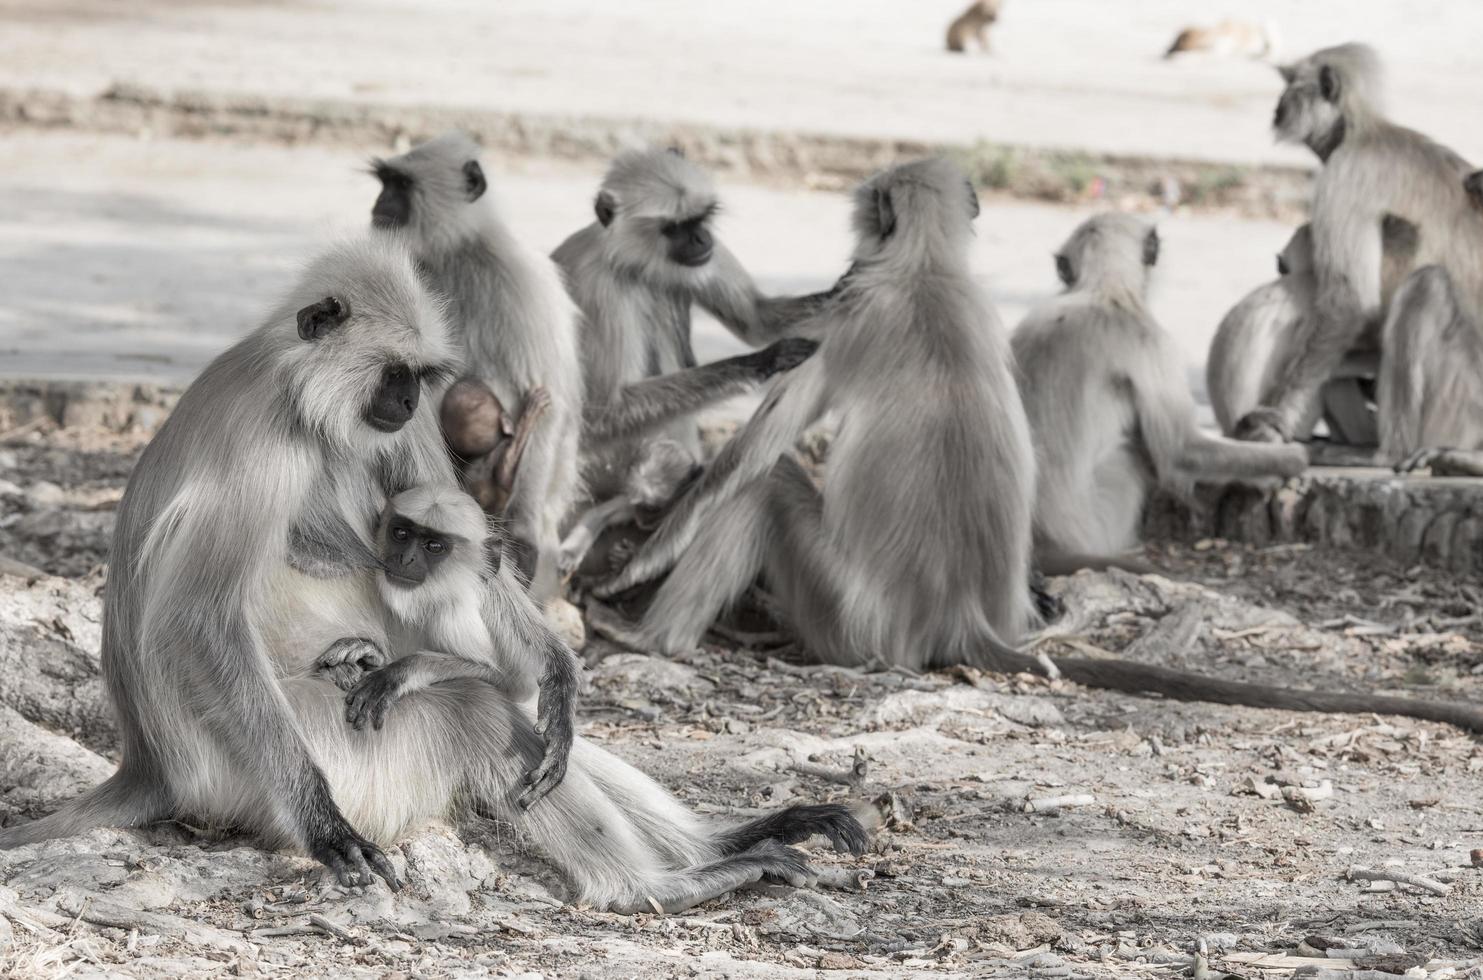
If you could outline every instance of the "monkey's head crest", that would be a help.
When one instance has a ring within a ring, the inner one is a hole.
[[[1306,145],[1325,161],[1347,137],[1379,117],[1383,75],[1379,57],[1373,49],[1363,44],[1351,43],[1320,50],[1296,62],[1277,68],[1285,84],[1273,117],[1273,129],[1278,141]]]
[[[410,432],[436,440],[435,397],[456,373],[459,358],[448,336],[442,305],[422,284],[400,235],[369,235],[330,247],[313,260],[265,328],[269,333],[271,355],[297,426],[335,448],[349,451],[391,449]]]
[[[657,147],[624,151],[610,165],[594,203],[594,214],[602,230],[605,262],[656,285],[683,289],[697,287],[715,272],[711,260],[715,244],[711,223],[721,207],[710,175],[675,150]]]
[[[857,238],[855,260],[865,262],[892,257],[913,263],[931,255],[937,261],[953,260],[966,261],[966,243],[972,232],[972,223],[980,211],[977,194],[969,180],[957,167],[942,158],[929,158],[893,166],[870,177],[855,189],[853,223]]]

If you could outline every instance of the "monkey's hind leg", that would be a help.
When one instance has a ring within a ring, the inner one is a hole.
[[[169,817],[173,809],[165,792],[146,776],[121,768],[102,783],[66,804],[55,813],[28,823],[0,830],[0,851],[50,839],[74,836],[99,827],[136,827]]]

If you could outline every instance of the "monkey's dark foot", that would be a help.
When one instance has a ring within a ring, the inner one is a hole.
[[[383,728],[387,712],[405,693],[402,672],[394,665],[377,670],[365,675],[346,697],[345,719],[356,730],[363,730],[368,720],[377,731]]]
[[[386,662],[385,652],[373,640],[365,638],[342,638],[331,645],[314,663],[314,668],[328,676],[340,689],[348,692],[355,687],[366,673],[381,668]]]
[[[1034,572],[1031,577],[1029,588],[1038,614],[1044,623],[1053,623],[1059,620],[1065,613],[1065,606],[1061,599],[1047,591],[1045,576],[1038,572]]]
[[[1233,433],[1235,438],[1243,441],[1277,443],[1292,442],[1292,435],[1282,414],[1274,409],[1261,407],[1251,411],[1238,422]]]
[[[808,359],[819,346],[818,342],[804,338],[792,337],[777,341],[753,356],[762,380],[798,366]]]
[[[379,847],[356,834],[343,819],[339,818],[339,826],[325,829],[309,846],[310,854],[331,872],[343,888],[369,887],[378,875],[393,892],[399,891],[401,886],[393,867]]]
[[[869,835],[848,807],[837,804],[814,804],[789,806],[726,832],[717,842],[725,854],[744,851],[766,840],[773,840],[788,844],[800,843],[815,835],[821,835],[828,839],[835,850],[859,856],[864,854],[869,845]]]

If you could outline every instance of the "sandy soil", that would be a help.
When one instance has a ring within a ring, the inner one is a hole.
[[[671,918],[616,916],[560,905],[561,885],[548,868],[521,852],[510,829],[479,822],[413,835],[394,855],[412,884],[402,896],[325,893],[310,862],[262,854],[245,841],[174,826],[132,833],[109,831],[0,854],[0,921],[13,925],[9,947],[0,933],[0,971],[19,976],[213,976],[220,973],[457,976],[541,974],[592,977],[1165,976],[1179,973],[1203,940],[1211,965],[1247,976],[1289,976],[1327,942],[1397,971],[1431,961],[1434,977],[1483,948],[1482,878],[1468,855],[1483,844],[1483,756],[1472,738],[1443,726],[1387,718],[1302,715],[1168,702],[1088,691],[1068,684],[957,671],[920,677],[794,667],[791,649],[745,650],[715,644],[677,662],[637,655],[596,636],[587,650],[594,680],[583,710],[583,733],[643,767],[703,811],[726,815],[801,799],[850,799],[878,826],[872,852],[859,863],[810,848],[821,867],[875,872],[864,893],[763,888]],[[1170,578],[1085,574],[1055,583],[1069,610],[1057,632],[1144,659],[1303,686],[1370,688],[1475,700],[1483,690],[1478,584],[1346,554],[1287,548],[1258,551],[1208,543],[1149,550]],[[97,595],[112,508],[142,437],[39,432],[4,445],[0,553],[73,578],[2,581],[0,596],[0,756],[0,821],[35,816],[107,772],[112,742],[96,681]],[[1429,876],[1446,894],[1349,881],[1351,866]],[[80,676],[60,688],[44,673],[65,662]],[[844,777],[858,750],[867,762],[863,786]]]

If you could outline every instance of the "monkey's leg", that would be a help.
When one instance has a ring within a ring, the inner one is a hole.
[[[606,529],[613,524],[631,522],[635,516],[635,508],[627,496],[623,495],[586,509],[561,543],[558,567],[563,577],[572,575],[580,566],[593,545]]]
[[[730,396],[750,391],[774,375],[802,364],[818,346],[816,342],[800,338],[787,338],[762,350],[670,373],[625,386],[614,403],[588,405],[584,422],[584,437],[589,440],[606,440],[635,437],[649,430]]]
[[[508,493],[512,492],[520,460],[537,424],[550,408],[551,400],[549,392],[543,387],[536,387],[531,390],[527,396],[510,443],[506,448],[495,469],[494,478],[498,486]]]
[[[1420,454],[1430,453],[1425,465],[1441,460],[1440,447],[1471,450],[1483,447],[1483,365],[1483,335],[1457,303],[1448,274],[1438,266],[1428,266],[1410,275],[1397,292],[1383,331],[1379,394],[1381,457],[1411,469],[1421,466]],[[1454,459],[1463,473],[1471,473],[1468,461],[1460,454]]]
[[[368,721],[376,731],[383,727],[387,713],[398,701],[437,682],[460,678],[474,678],[498,686],[503,679],[498,672],[486,665],[460,657],[432,652],[402,656],[386,666],[370,671],[345,697],[345,721],[358,731],[364,729]]]

